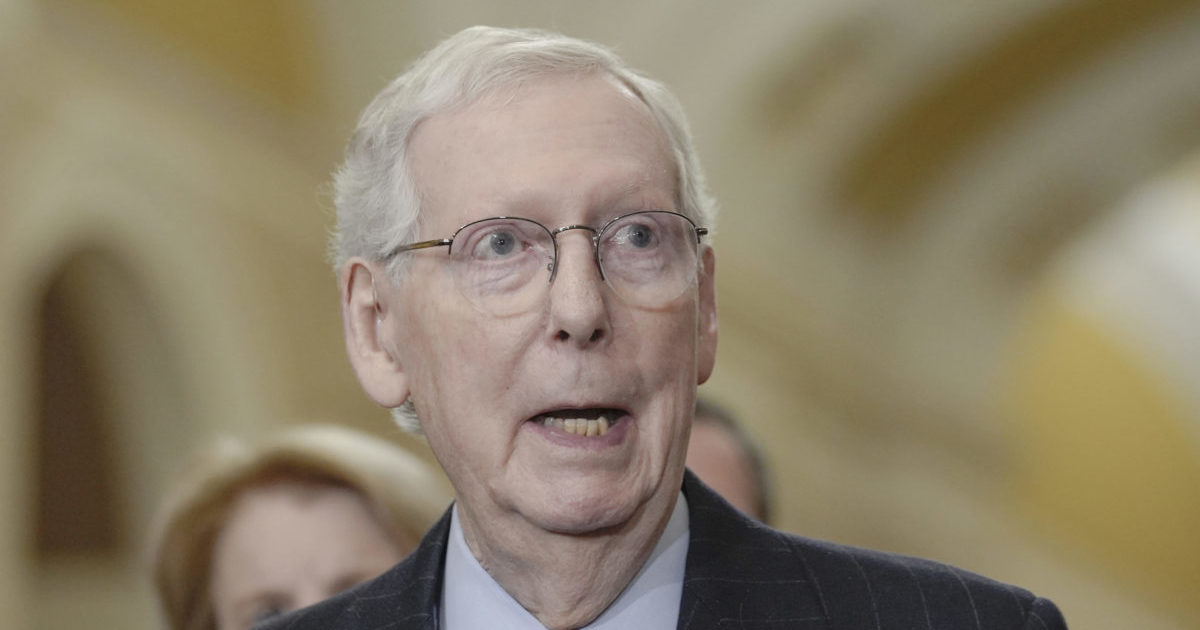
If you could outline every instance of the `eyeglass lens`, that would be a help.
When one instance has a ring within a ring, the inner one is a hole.
[[[459,290],[480,309],[498,316],[512,315],[531,309],[543,299],[548,290],[556,261],[556,241],[550,230],[536,221],[520,218],[491,218],[468,224],[456,233],[449,251]],[[620,298],[635,306],[650,308],[662,306],[678,297],[696,280],[697,231],[693,224],[682,215],[666,211],[645,211],[622,216],[605,225],[594,238],[597,259],[606,282]]]

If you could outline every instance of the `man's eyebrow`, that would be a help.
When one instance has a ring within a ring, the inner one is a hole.
[[[673,202],[675,195],[674,191],[659,191],[649,176],[645,175],[635,180],[631,179],[619,185],[611,192],[603,197],[606,205],[610,206],[626,202],[628,198],[637,196],[646,197],[657,197],[659,192],[663,192],[668,200]],[[650,205],[658,206],[663,204],[656,202]],[[656,208],[660,209],[673,209],[671,208]]]
[[[554,205],[549,199],[550,195],[545,191],[529,187],[525,187],[517,190],[503,191],[496,193],[488,204],[488,210],[494,213],[518,215],[522,212],[550,207]]]
[[[610,212],[652,209],[675,210],[676,195],[673,190],[658,190],[653,180],[646,175],[634,178],[624,177],[609,185],[601,185],[588,192],[585,211],[598,211],[607,218]],[[555,209],[557,204],[551,199],[553,193],[530,187],[526,187],[513,191],[506,191],[496,194],[486,206],[486,213],[505,216],[523,216],[536,219],[538,213]],[[638,198],[638,208],[620,207],[629,204],[632,198]]]

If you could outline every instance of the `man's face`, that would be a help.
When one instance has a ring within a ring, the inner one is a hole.
[[[573,230],[558,234],[558,270],[544,300],[521,314],[496,317],[473,306],[457,289],[444,248],[410,252],[408,275],[394,287],[381,287],[380,342],[396,352],[430,444],[457,491],[461,513],[477,527],[487,527],[514,516],[544,530],[573,534],[623,526],[639,516],[648,502],[668,507],[679,489],[696,386],[711,373],[717,336],[711,250],[704,246],[697,281],[678,298],[652,310],[626,304],[603,282],[593,257],[589,231]],[[677,172],[669,146],[644,104],[609,78],[547,78],[422,122],[410,144],[413,173],[423,199],[420,239],[441,238],[472,221],[501,215],[531,218],[551,228],[576,224],[598,227],[613,217],[640,210],[677,208]],[[605,435],[589,437],[566,432],[546,417],[596,419],[604,414],[612,423]]]

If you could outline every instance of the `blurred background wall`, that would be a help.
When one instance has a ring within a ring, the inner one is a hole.
[[[717,235],[721,343],[716,374],[702,392],[735,410],[765,444],[776,482],[778,527],[815,536],[935,558],[1024,585],[1058,601],[1075,628],[1192,628],[1200,626],[1200,193],[1200,3],[1169,0],[959,2],[848,0],[712,2],[637,2],[234,0],[0,0],[0,617],[12,628],[158,628],[143,565],[144,536],[157,499],[191,452],[220,432],[253,434],[305,420],[338,421],[420,448],[362,396],[344,358],[334,280],[323,259],[331,206],[323,189],[362,106],[418,52],[472,23],[548,27],[613,45],[628,61],[670,84],[685,104],[723,211]]]

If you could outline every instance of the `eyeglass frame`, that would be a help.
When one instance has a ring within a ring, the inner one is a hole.
[[[469,222],[456,229],[451,237],[421,241],[397,246],[383,256],[383,260],[389,260],[399,254],[411,251],[443,246],[447,247],[448,256],[453,254],[452,246],[459,233],[475,224],[496,220],[516,219],[530,222],[540,227],[550,235],[553,249],[549,283],[553,283],[558,269],[558,249],[557,236],[564,232],[578,229],[592,232],[590,240],[593,246],[593,258],[603,280],[607,281],[599,252],[599,237],[613,224],[623,219],[642,214],[661,213],[679,216],[689,223],[694,233],[697,245],[701,244],[701,238],[709,234],[709,228],[697,226],[692,219],[681,213],[673,210],[652,209],[632,212],[620,215],[607,221],[599,229],[583,224],[572,224],[553,229],[536,220],[525,217],[513,216],[501,216],[489,217]]]

